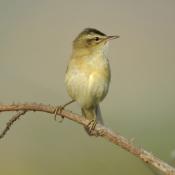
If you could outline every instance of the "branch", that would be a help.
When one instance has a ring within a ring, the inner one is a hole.
[[[126,150],[146,163],[156,168],[167,175],[175,175],[175,169],[152,154],[145,150],[135,146],[131,141],[122,136],[117,133],[115,133],[109,129],[104,126],[97,124],[94,130],[93,131],[93,135],[102,137],[116,145],[117,145]],[[23,111],[19,113],[18,113],[7,123],[7,127],[5,128],[8,128],[3,131],[0,138],[4,135],[9,128],[19,117],[29,111],[38,111],[53,114],[55,113],[55,107],[54,106],[41,104],[31,103],[33,104],[20,104],[4,105],[0,105],[0,112],[17,111]],[[58,110],[56,111],[57,113],[56,114],[68,119],[69,119],[80,124],[84,126],[86,126],[89,124],[89,120],[88,120],[81,116],[73,113],[64,109],[60,111]]]
[[[26,111],[19,111],[13,116],[12,117],[7,123],[5,128],[0,135],[0,139],[3,138],[14,122],[18,120],[20,117],[26,113]]]

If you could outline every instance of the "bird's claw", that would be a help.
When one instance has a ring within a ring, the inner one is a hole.
[[[94,132],[93,132],[95,129],[97,123],[96,120],[92,119],[94,120],[91,120],[85,128],[85,129],[90,136],[94,135]]]
[[[64,108],[64,106],[57,106],[54,111],[54,118],[56,122],[57,113],[59,112],[60,114]],[[60,123],[63,122],[64,118],[65,117],[61,116],[61,120],[59,120]]]
[[[57,106],[54,111],[54,116],[56,121],[56,117],[59,110],[60,116],[62,111],[66,106],[67,106],[72,103],[76,101],[74,100],[72,100],[62,106]],[[64,118],[65,117],[61,116],[61,120],[58,122],[62,122]]]

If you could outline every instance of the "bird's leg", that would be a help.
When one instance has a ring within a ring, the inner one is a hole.
[[[54,111],[54,117],[56,121],[57,112],[59,111],[60,114],[61,112],[65,107],[74,102],[76,101],[74,100],[72,100],[62,106],[57,106]],[[64,118],[62,115],[61,117],[62,119],[58,122],[62,122]]]

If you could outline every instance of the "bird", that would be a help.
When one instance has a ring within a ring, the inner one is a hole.
[[[74,39],[72,49],[72,53],[68,63],[67,68],[65,75],[65,83],[67,91],[72,100],[68,103],[63,106],[65,106],[75,101],[79,104],[81,108],[82,114],[85,118],[89,120],[89,125],[85,129],[89,135],[96,125],[96,123],[104,124],[101,112],[99,103],[104,99],[108,92],[111,78],[111,74],[109,62],[107,55],[108,45],[109,41],[113,39],[119,38],[119,35],[109,36],[98,30],[94,28],[86,28]]]

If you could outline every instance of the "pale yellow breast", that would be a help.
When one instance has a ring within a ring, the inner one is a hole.
[[[83,106],[91,106],[91,105],[99,103],[106,95],[107,94],[110,81],[110,69],[109,64],[107,58],[100,54],[96,54],[95,56],[93,55],[89,57],[87,56],[79,58],[79,59],[75,58],[71,59],[66,75],[66,84],[68,92],[71,97],[76,100]]]

